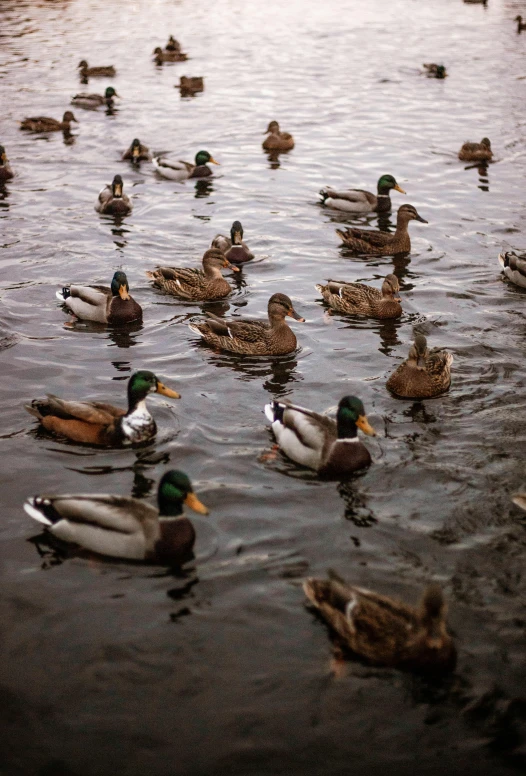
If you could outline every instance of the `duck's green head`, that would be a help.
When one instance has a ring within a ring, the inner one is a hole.
[[[111,284],[111,289],[113,297],[120,296],[124,300],[130,300],[129,287],[126,274],[122,271],[117,271],[114,275]]]
[[[234,221],[232,225],[230,235],[231,233],[231,240],[233,245],[241,244],[243,236],[243,229],[242,225],[240,221]]]
[[[436,78],[442,79],[446,77],[447,76],[446,69],[444,65],[437,65],[436,72]]]
[[[131,411],[152,392],[156,392],[171,398],[180,398],[180,394],[170,389],[160,382],[154,373],[146,370],[139,370],[131,376],[128,385],[128,397],[129,411]]]
[[[364,406],[360,399],[354,396],[345,396],[339,402],[337,414],[337,422],[338,438],[342,439],[356,437],[358,428],[368,435],[376,435],[375,431],[370,425],[365,414]]]
[[[199,514],[207,515],[209,511],[200,501],[194,493],[190,479],[185,473],[177,470],[170,470],[164,474],[159,484],[158,491],[158,503],[160,514],[164,516],[177,516],[183,512],[183,503]]]
[[[108,100],[114,97],[119,97],[115,90],[112,86],[106,88],[105,93],[105,98]]]
[[[195,162],[196,166],[206,165],[207,163],[211,163],[219,166],[219,162],[215,161],[212,156],[208,152],[204,150],[200,150],[195,157]]]
[[[392,175],[384,175],[379,178],[377,185],[377,189],[379,194],[388,194],[389,191],[393,189],[401,193],[406,193],[397,183],[395,179]]]

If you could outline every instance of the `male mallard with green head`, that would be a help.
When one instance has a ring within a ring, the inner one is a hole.
[[[122,271],[116,271],[111,282],[111,287],[73,284],[65,286],[56,294],[58,299],[66,306],[71,313],[81,320],[89,320],[100,323],[116,325],[131,323],[142,319],[142,307],[130,296],[127,275]]]
[[[406,193],[397,183],[394,177],[390,175],[382,175],[377,182],[377,195],[363,190],[337,190],[327,186],[319,191],[324,205],[340,210],[357,213],[367,213],[371,212],[386,213],[391,211],[390,191],[395,190],[401,193]]]
[[[242,264],[254,258],[254,254],[249,249],[245,242],[243,242],[243,228],[241,222],[236,220],[232,224],[230,232],[230,238],[221,234],[216,235],[212,241],[211,246],[218,249],[223,252],[230,262],[237,264]]]
[[[192,178],[201,178],[210,176],[213,174],[207,163],[218,165],[221,164],[213,159],[211,155],[205,150],[200,150],[195,157],[195,164],[179,160],[171,160],[163,158],[159,156],[153,158],[153,164],[159,174],[168,179],[180,182]]]
[[[80,93],[74,96],[71,100],[71,104],[83,108],[92,110],[104,105],[110,109],[114,107],[114,102],[113,97],[120,97],[112,86],[106,88],[104,95],[83,93]]]
[[[393,598],[387,597],[360,587],[349,586],[335,573],[331,571],[329,579],[308,578],[303,585],[306,596],[322,617],[336,634],[340,645],[373,664],[425,672],[452,671],[456,664],[456,649],[446,625],[447,606],[440,586],[434,583],[426,587],[418,607],[411,606]]]
[[[289,133],[280,131],[279,123],[276,121],[271,121],[268,126],[265,132],[268,136],[263,142],[263,149],[270,151],[287,151],[294,148],[294,139]]]
[[[95,205],[95,210],[102,214],[125,215],[129,214],[133,208],[133,203],[131,199],[127,194],[123,192],[123,181],[121,175],[115,175],[112,184],[107,184],[99,193],[97,201]]]
[[[395,234],[374,230],[369,230],[357,228],[349,228],[345,231],[335,230],[344,244],[358,254],[377,255],[391,255],[410,252],[411,244],[408,229],[408,223],[412,220],[428,223],[425,219],[421,217],[412,205],[406,204],[399,208],[397,216],[397,224]]]
[[[225,320],[206,311],[207,321],[188,324],[191,330],[201,335],[207,344],[214,346],[226,351],[246,355],[285,355],[294,351],[297,344],[296,336],[285,321],[285,317],[289,316],[301,322],[305,321],[295,310],[289,297],[281,293],[276,293],[268,301],[268,321],[243,319]]]
[[[116,70],[114,66],[103,66],[89,67],[86,60],[83,60],[78,64],[79,74],[82,79],[86,79],[90,77],[114,77],[116,74]]]
[[[45,495],[28,498],[23,507],[29,516],[45,526],[47,531],[62,541],[75,544],[84,549],[104,556],[160,563],[181,562],[187,559],[194,545],[196,536],[194,527],[183,511],[183,503],[202,515],[208,515],[208,510],[195,495],[189,477],[181,471],[171,470],[164,474],[159,484],[157,496],[158,509],[138,499],[116,495],[97,494]]]
[[[69,131],[71,122],[78,122],[71,111],[66,111],[63,115],[62,122],[52,118],[43,116],[26,118],[21,123],[20,129],[38,133],[57,131]]]
[[[128,383],[128,407],[127,411],[109,404],[93,401],[64,400],[49,393],[46,399],[36,399],[24,408],[37,419],[46,430],[65,437],[74,442],[110,447],[147,442],[154,438],[157,430],[156,424],[146,405],[146,396],[155,392],[171,398],[180,398],[179,394],[163,385],[151,371],[141,370],[132,375]]]
[[[426,72],[425,74],[429,77],[440,79],[446,78],[448,74],[444,65],[433,63],[424,63],[423,66]]]
[[[322,295],[325,302],[333,309],[339,312],[357,315],[362,315],[382,319],[397,318],[401,316],[402,312],[399,295],[399,283],[396,275],[390,274],[384,278],[381,290],[359,283],[352,283],[330,280],[324,285],[318,283],[315,287]]]
[[[357,428],[369,435],[375,435],[375,430],[369,425],[361,399],[353,396],[345,396],[339,402],[336,421],[326,416],[286,401],[273,401],[265,406],[264,410],[280,449],[291,459],[297,463],[317,471],[319,475],[333,477],[345,476],[370,465],[371,461],[370,453],[357,436]]]
[[[482,162],[489,161],[493,158],[493,153],[491,149],[491,144],[489,138],[483,138],[480,143],[465,142],[458,153],[458,160],[472,162]]]
[[[0,185],[3,185],[6,181],[11,179],[14,175],[8,159],[6,153],[4,146],[0,144]]]
[[[395,370],[386,383],[388,389],[398,396],[405,398],[419,399],[436,397],[449,389],[451,381],[451,365],[454,357],[442,348],[428,349],[426,337],[418,333],[409,351],[408,358]]]
[[[203,256],[202,263],[203,268],[183,268],[159,267],[153,271],[147,271],[146,275],[153,280],[154,286],[166,292],[188,301],[212,301],[226,297],[232,292],[232,288],[222,274],[222,269],[227,268],[239,272],[239,269],[231,264],[222,252],[216,249],[208,249]]]

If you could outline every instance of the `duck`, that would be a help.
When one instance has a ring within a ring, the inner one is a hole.
[[[275,400],[264,406],[265,414],[270,423],[278,446],[288,458],[301,465],[314,470],[322,477],[339,477],[348,475],[371,465],[371,457],[367,448],[356,435],[358,427],[367,435],[377,435],[374,429],[368,422],[362,401],[354,396],[345,396],[339,401],[336,421],[326,416],[284,400]]]
[[[160,47],[156,47],[153,52],[154,56],[154,60],[157,65],[161,65],[165,62],[176,62],[185,61],[188,59],[188,55],[179,50],[164,50]]]
[[[94,94],[80,93],[74,96],[71,100],[71,104],[80,107],[88,109],[96,109],[105,104],[108,108],[112,108],[114,104],[113,97],[120,97],[112,86],[106,88],[104,95]]]
[[[221,234],[216,235],[212,241],[211,246],[222,251],[229,261],[235,264],[242,264],[253,259],[254,255],[243,241],[243,228],[241,222],[236,220],[232,224],[230,232],[230,238]]]
[[[155,270],[146,272],[147,276],[152,279],[155,287],[183,299],[191,301],[209,301],[224,298],[232,292],[232,288],[220,271],[224,268],[228,268],[239,273],[239,268],[232,265],[221,251],[214,249],[209,249],[204,253],[202,261],[203,268],[185,268],[159,267]]]
[[[183,511],[183,503],[201,515],[208,515],[209,511],[195,494],[189,477],[183,471],[171,470],[164,474],[158,485],[157,498],[157,508],[137,498],[104,494],[42,495],[28,498],[23,506],[26,513],[44,526],[49,533],[61,540],[102,556],[155,563],[181,562],[188,559],[195,542],[196,534],[193,525]]]
[[[421,334],[417,334],[409,351],[408,358],[395,370],[386,383],[388,389],[398,397],[416,399],[433,398],[443,393],[449,389],[451,381],[451,364],[453,360],[453,356],[442,348],[428,349],[426,337]]]
[[[36,417],[46,430],[65,437],[74,442],[100,446],[111,447],[148,442],[154,438],[157,430],[155,421],[146,407],[146,397],[151,393],[155,392],[174,399],[180,398],[180,394],[161,383],[155,374],[146,370],[139,370],[130,377],[127,390],[128,398],[128,407],[127,411],[109,404],[93,401],[65,400],[49,393],[45,399],[36,399],[24,407],[30,414]]]
[[[515,21],[517,22],[517,32],[520,33],[523,31],[526,31],[526,22],[522,22],[522,17],[521,15],[517,15],[514,20]]]
[[[483,138],[480,143],[467,142],[463,144],[458,154],[458,160],[471,162],[490,161],[494,155],[491,149],[491,144],[489,138]]]
[[[194,77],[180,76],[180,82],[178,88],[179,88],[182,96],[195,94],[195,93],[204,91],[204,81],[203,77]]]
[[[262,145],[263,149],[271,151],[287,151],[294,148],[294,139],[289,133],[281,132],[277,121],[271,121],[268,126],[264,134],[268,134],[268,137],[263,141]]]
[[[169,39],[165,47],[166,52],[167,51],[179,51],[181,50],[181,46],[179,42],[172,36],[174,35],[170,35]]]
[[[508,252],[501,252],[498,258],[499,262],[506,277],[517,285],[526,288],[526,253],[518,255],[513,251]]]
[[[117,71],[113,65],[107,66],[89,67],[86,60],[81,60],[78,67],[81,78],[98,77],[115,77]]]
[[[57,120],[52,118],[43,116],[26,118],[21,123],[20,129],[35,132],[69,131],[71,122],[79,123],[72,112],[68,110],[63,115],[62,121]]]
[[[397,226],[394,234],[375,230],[368,230],[356,228],[350,228],[345,231],[335,230],[344,244],[358,254],[378,255],[391,255],[401,253],[410,253],[411,245],[408,229],[408,223],[412,220],[417,220],[423,223],[429,223],[421,217],[412,205],[406,204],[400,207],[397,214]]]
[[[112,279],[111,287],[73,284],[64,286],[61,291],[57,291],[56,296],[77,318],[105,324],[125,324],[142,319],[142,309],[129,293],[129,286],[126,274],[122,271],[116,271]]]
[[[195,159],[195,164],[179,160],[170,161],[159,156],[153,158],[153,163],[159,174],[168,179],[180,182],[190,178],[201,178],[209,176],[213,174],[207,163],[211,163],[216,165],[220,165],[205,149],[197,152]]]
[[[423,66],[426,71],[426,75],[433,78],[442,79],[446,78],[448,74],[444,65],[440,64],[432,63],[424,63]]]
[[[420,672],[449,672],[455,670],[457,654],[455,646],[446,624],[447,606],[441,587],[435,583],[427,585],[417,606],[412,606],[394,598],[382,595],[361,587],[350,586],[332,570],[327,579],[309,577],[305,580],[303,587],[306,597],[336,634],[340,645],[370,663]]]
[[[321,293],[325,302],[332,308],[339,312],[357,315],[361,315],[381,319],[389,319],[401,317],[402,311],[399,295],[399,282],[395,274],[389,274],[384,279],[381,290],[359,283],[350,283],[343,281],[328,280],[325,285],[318,284],[314,287]]]
[[[367,191],[355,189],[343,190],[336,190],[329,186],[324,187],[319,192],[322,198],[322,203],[329,207],[340,210],[357,213],[367,213],[371,212],[386,213],[391,212],[391,201],[389,191],[395,190],[403,194],[407,193],[397,184],[393,175],[382,175],[377,181],[377,195]]]
[[[125,215],[130,213],[133,208],[133,203],[129,196],[123,192],[123,181],[121,175],[115,175],[112,184],[107,184],[99,193],[97,202],[95,206],[95,210],[102,214]]]
[[[6,154],[5,147],[2,145],[0,145],[0,185],[2,185],[7,181],[14,177],[14,173],[13,172]]]
[[[285,321],[285,317],[289,316],[300,322],[305,320],[295,311],[291,300],[286,294],[276,293],[268,301],[268,321],[244,319],[230,320],[226,321],[210,312],[205,312],[209,320],[201,322],[189,324],[189,328],[203,337],[206,343],[226,351],[246,355],[285,355],[295,351],[297,344],[296,336]]]
[[[148,147],[141,143],[138,138],[134,138],[130,146],[122,156],[122,161],[129,160],[136,164],[140,161],[152,161],[152,155]]]

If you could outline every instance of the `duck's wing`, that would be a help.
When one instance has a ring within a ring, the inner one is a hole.
[[[337,190],[329,186],[326,186],[319,192],[328,198],[344,200],[356,204],[368,204],[374,207],[376,204],[376,196],[370,192],[363,190],[354,189],[346,190]]]
[[[154,161],[155,165],[160,169],[165,169],[177,171],[181,171],[191,173],[193,170],[195,165],[185,161],[181,160],[171,160],[164,158],[158,157],[154,157]]]
[[[433,379],[441,381],[448,377],[450,373],[450,367],[453,361],[453,356],[448,352],[442,348],[437,347],[430,350],[426,359],[426,363],[425,365],[426,371]]]
[[[30,405],[26,405],[26,409],[32,414],[40,418],[50,415],[66,420],[80,420],[87,423],[97,425],[110,425],[116,419],[126,414],[124,410],[105,403],[64,400],[52,394],[48,394],[47,399],[35,400]]]
[[[100,191],[98,195],[98,208],[102,207],[113,197],[113,193],[112,188],[110,184],[106,184]]]
[[[335,421],[325,416],[300,406],[291,404],[285,401],[274,401],[264,407],[266,416],[271,423],[274,434],[280,447],[290,458],[303,465],[316,469],[320,466],[324,452],[337,438],[337,429]]]
[[[377,230],[370,230],[352,227],[345,230],[336,230],[339,236],[345,241],[345,239],[350,239],[361,240],[375,247],[380,247],[387,244],[393,240],[393,235],[394,234]]]
[[[74,314],[81,318],[106,323],[112,298],[112,293],[110,288],[102,286],[90,286],[72,285],[64,288],[61,292],[57,292],[57,298],[64,302],[65,306]],[[66,289],[70,293],[66,295]]]
[[[330,293],[338,295],[344,300],[353,303],[365,302],[369,303],[376,302],[381,298],[381,293],[375,288],[359,283],[348,283],[340,281],[328,280],[327,287]]]
[[[147,273],[158,285],[162,287],[164,281],[172,282],[176,284],[181,291],[181,293],[185,293],[185,288],[189,290],[200,288],[202,285],[205,277],[203,271],[198,268],[183,268],[159,267],[153,272]]]
[[[230,238],[221,234],[219,234],[214,237],[211,244],[211,247],[216,248],[224,253],[225,253],[232,247],[232,243]]]
[[[212,332],[218,336],[228,337],[250,343],[259,341],[268,331],[270,325],[266,321],[246,319],[242,320],[231,320],[225,321],[209,312],[206,312],[207,320],[206,322]]]

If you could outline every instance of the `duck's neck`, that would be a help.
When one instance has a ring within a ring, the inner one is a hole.
[[[158,504],[160,517],[177,517],[183,514],[183,506],[181,501],[170,498],[165,498],[162,493],[158,493]]]
[[[390,198],[389,189],[385,189],[378,187],[376,212],[381,213],[386,212],[390,212],[392,204]]]
[[[288,324],[285,320],[286,315],[280,310],[277,310],[272,307],[270,307],[268,311],[268,315],[269,321],[271,328],[280,328],[282,327],[289,328]]]
[[[337,419],[337,432],[338,440],[349,440],[356,441],[358,440],[357,433],[357,428],[355,422],[350,419],[343,417],[339,416]]]
[[[210,279],[214,279],[223,278],[222,273],[220,268],[216,266],[213,266],[208,263],[204,263],[203,268],[205,276]]]
[[[403,213],[402,215],[398,215],[396,229],[394,237],[398,237],[408,235],[408,226],[409,220]]]

